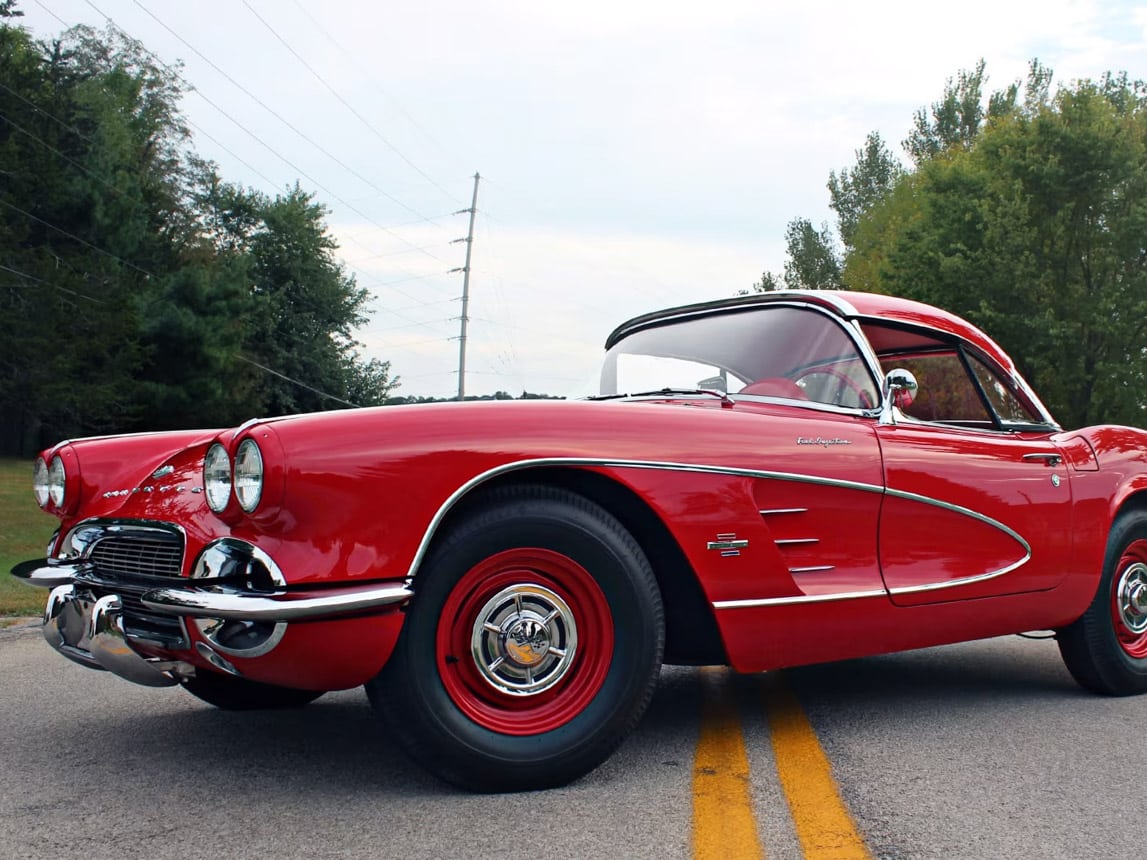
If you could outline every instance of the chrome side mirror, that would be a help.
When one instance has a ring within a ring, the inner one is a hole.
[[[882,388],[883,402],[880,419],[881,424],[895,424],[895,408],[904,409],[910,406],[918,390],[918,384],[914,374],[904,368],[896,368],[891,370],[885,375]]]

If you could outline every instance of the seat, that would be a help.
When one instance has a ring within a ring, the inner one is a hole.
[[[790,399],[809,400],[808,396],[803,389],[791,380],[783,377],[773,377],[755,381],[745,386],[739,393],[765,396],[782,397]]]

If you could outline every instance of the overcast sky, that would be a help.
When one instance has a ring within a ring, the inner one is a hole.
[[[794,216],[832,222],[825,185],[830,171],[850,166],[867,133],[877,129],[898,154],[915,110],[940,98],[946,80],[986,59],[990,91],[1022,77],[1036,56],[1063,82],[1122,70],[1147,79],[1147,3],[984,0],[957,3],[616,0],[518,0],[382,2],[271,0],[20,0],[21,23],[45,39],[78,22],[103,28],[109,19],[168,63],[182,62],[191,87],[183,102],[199,154],[219,163],[224,178],[274,194],[297,181],[326,206],[343,265],[373,295],[371,323],[358,334],[367,355],[390,361],[405,394],[448,396],[456,393],[461,274],[467,219],[475,172],[481,173],[472,266],[466,393],[574,393],[592,373],[606,335],[621,321],[656,308],[730,295],[783,266],[785,225]]]

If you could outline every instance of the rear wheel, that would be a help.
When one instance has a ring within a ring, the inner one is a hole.
[[[181,681],[181,686],[190,693],[200,699],[223,710],[243,710],[278,709],[300,707],[323,695],[322,691],[301,690],[256,682],[228,675],[200,670],[194,677]]]
[[[1109,536],[1102,579],[1091,605],[1082,617],[1059,633],[1059,646],[1066,665],[1076,681],[1089,690],[1110,695],[1127,695],[1147,691],[1147,511],[1128,511],[1117,518]]]
[[[492,492],[432,552],[414,582],[415,593],[399,644],[384,670],[367,685],[368,696],[414,759],[443,779],[476,791],[511,791],[561,785],[593,769],[610,754],[636,724],[653,694],[664,642],[662,603],[652,571],[636,542],[609,513],[580,496],[550,487],[525,487]]]

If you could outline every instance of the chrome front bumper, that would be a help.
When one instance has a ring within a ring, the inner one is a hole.
[[[90,668],[106,670],[135,683],[154,687],[173,686],[182,678],[194,675],[194,666],[180,661],[163,661],[144,657],[133,648],[123,623],[121,601],[117,595],[108,595],[93,600],[79,591],[71,584],[59,584],[51,590],[44,613],[43,636],[56,650],[73,661]]]
[[[99,569],[89,553],[75,560],[49,559],[28,561],[14,567],[11,574],[30,584],[51,589],[44,616],[43,632],[46,640],[66,657],[86,667],[108,670],[138,684],[167,687],[195,674],[192,663],[159,660],[146,653],[182,652],[192,647],[186,618],[199,635],[193,646],[199,655],[221,669],[238,676],[239,672],[227,657],[257,658],[269,652],[282,640],[289,622],[371,613],[404,605],[413,594],[404,584],[375,584],[303,591],[286,589],[286,581],[272,560],[254,545],[232,538],[223,538],[210,543],[198,556],[189,579],[141,574],[122,575]]]
[[[176,616],[269,622],[314,619],[367,612],[405,604],[414,593],[404,585],[392,584],[366,585],[314,591],[296,591],[250,592],[211,584],[209,580],[189,580],[199,583],[199,587],[165,587],[146,591],[141,598],[142,604],[152,611]],[[54,588],[81,580],[91,567],[83,563],[54,563],[44,560],[21,563],[12,569],[12,575],[32,585]]]

